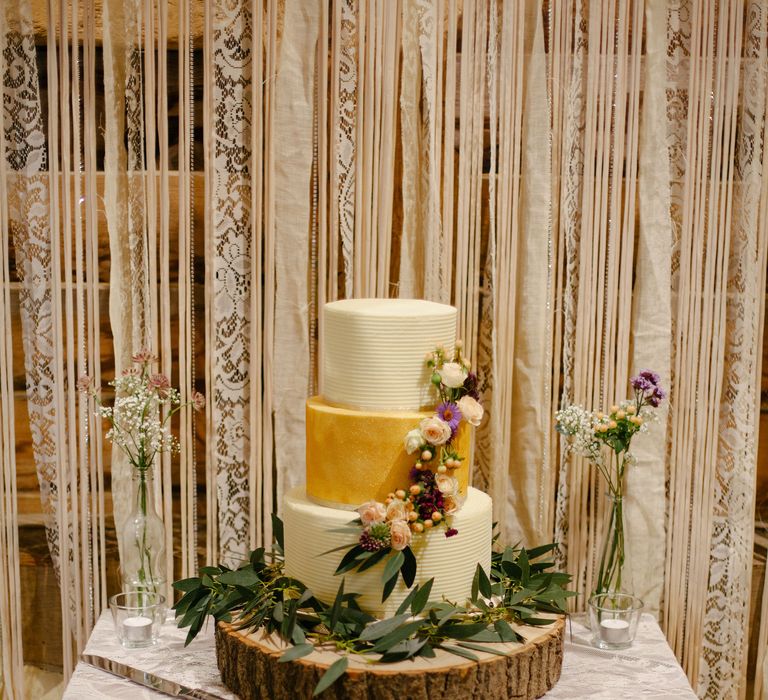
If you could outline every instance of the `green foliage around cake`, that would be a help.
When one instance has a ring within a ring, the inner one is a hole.
[[[233,623],[237,629],[253,631],[260,629],[277,635],[289,645],[279,661],[286,662],[306,656],[319,646],[344,653],[326,672],[315,689],[316,696],[343,675],[348,667],[349,654],[357,654],[369,661],[391,663],[419,656],[430,658],[440,649],[470,660],[477,660],[476,651],[507,655],[489,643],[525,642],[525,633],[512,628],[511,623],[534,626],[551,624],[552,620],[540,613],[564,614],[566,599],[576,594],[565,589],[571,575],[552,571],[554,563],[544,557],[556,548],[551,544],[528,550],[510,546],[493,553],[490,575],[478,564],[474,577],[470,599],[462,603],[431,599],[432,579],[420,586],[414,586],[392,617],[380,620],[360,610],[356,602],[358,594],[345,589],[345,579],[341,580],[337,594],[331,605],[320,601],[298,580],[285,575],[283,564],[282,521],[273,516],[276,543],[271,551],[260,548],[251,552],[248,562],[233,570],[221,565],[200,568],[200,576],[179,580],[172,585],[183,594],[174,607],[179,628],[189,627],[186,645],[196,637],[209,614],[217,621]]]

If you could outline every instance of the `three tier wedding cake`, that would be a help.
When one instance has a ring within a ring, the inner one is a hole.
[[[320,340],[320,395],[307,400],[306,484],[287,493],[284,503],[285,573],[301,580],[321,601],[332,601],[344,576],[347,591],[357,593],[359,607],[381,618],[392,614],[408,594],[408,583],[421,585],[434,577],[430,598],[463,603],[468,599],[478,562],[488,573],[491,562],[491,498],[469,485],[472,462],[473,431],[482,414],[468,362],[456,340],[456,308],[422,300],[388,299],[356,299],[328,303],[323,310],[323,334]],[[384,590],[387,562],[398,555],[404,572]]]

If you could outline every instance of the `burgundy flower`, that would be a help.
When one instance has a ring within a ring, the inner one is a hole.
[[[458,534],[458,530],[454,528],[448,528],[445,532],[445,537],[448,538],[452,537]]]
[[[479,402],[480,399],[478,387],[479,383],[477,374],[473,372],[469,372],[464,382],[463,387],[465,394],[470,396]]]

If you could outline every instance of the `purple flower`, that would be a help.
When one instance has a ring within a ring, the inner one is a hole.
[[[634,390],[643,394],[643,398],[651,407],[658,407],[662,400],[666,397],[666,393],[660,384],[661,380],[659,375],[654,371],[645,369],[641,371],[638,375],[631,378],[630,382]]]
[[[457,429],[462,418],[462,415],[457,405],[452,402],[442,402],[437,408],[437,415],[446,423],[450,426],[452,436],[455,435]]]
[[[652,392],[656,386],[649,380],[641,375],[636,376],[631,378],[630,381],[632,387],[637,391],[645,393],[648,392]]]
[[[660,386],[656,386],[652,394],[647,398],[648,403],[653,407],[658,407],[663,399],[666,397],[666,393]]]
[[[639,377],[640,376],[650,381],[654,386],[659,386],[660,382],[660,376],[655,372],[651,370],[641,370]]]

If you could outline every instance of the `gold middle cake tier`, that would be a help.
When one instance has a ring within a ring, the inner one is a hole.
[[[352,509],[371,499],[383,502],[388,494],[398,489],[407,489],[411,481],[409,475],[418,457],[417,453],[407,454],[404,445],[406,433],[419,426],[421,419],[434,415],[434,411],[360,411],[329,405],[319,397],[312,397],[306,403],[306,489],[308,497],[318,503],[341,508]],[[463,420],[450,445],[463,459],[460,467],[449,472],[458,479],[460,495],[466,496],[471,466],[471,451],[472,428]],[[424,465],[435,467],[440,448],[436,447],[434,460]]]

